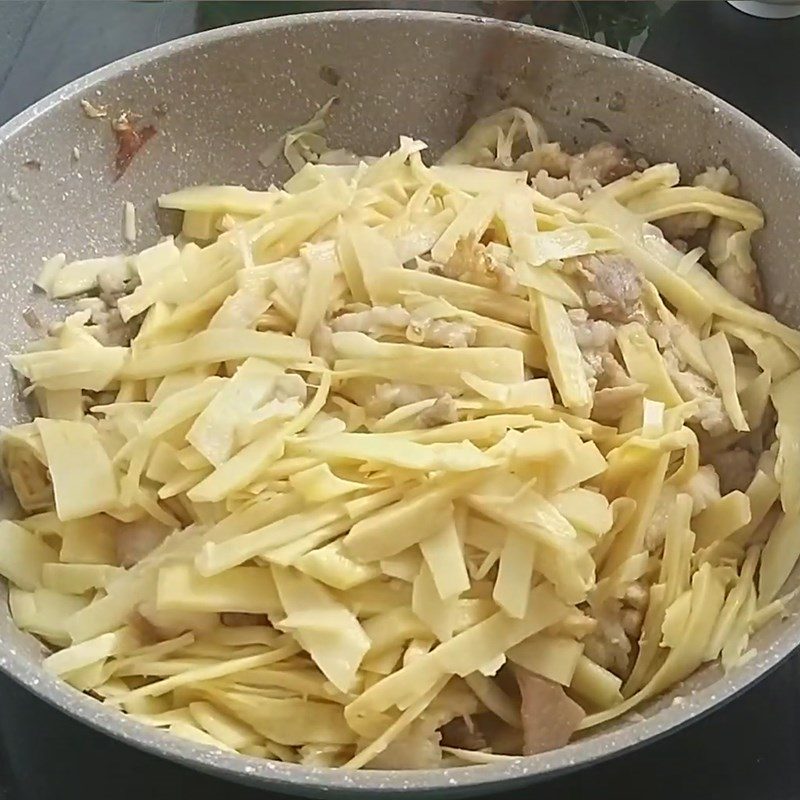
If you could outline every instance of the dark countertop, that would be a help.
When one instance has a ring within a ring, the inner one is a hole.
[[[494,800],[520,800],[534,796],[538,800],[624,800],[635,797],[650,800],[794,800],[800,796],[800,663],[795,657],[739,698],[692,725],[657,742],[623,756],[532,787],[494,796]],[[236,786],[138,752],[91,730],[30,696],[26,691],[2,678],[0,682],[0,744],[12,769],[13,786],[8,800],[140,800],[147,797],[205,800],[280,800],[279,796]]]
[[[520,798],[536,792],[537,800],[645,797],[649,800],[716,800],[795,800],[800,794],[800,656],[794,656],[742,696],[688,728],[630,754],[507,796]],[[717,93],[764,124],[796,150],[800,150],[800,108],[797,76],[800,45],[800,19],[777,21],[753,20],[722,2],[584,3],[572,23],[567,18],[576,4],[538,4],[533,18],[542,23],[584,26],[590,33],[599,18],[608,42],[632,42],[629,48]],[[20,2],[0,1],[0,123],[45,94],[89,70],[134,51],[203,28],[247,18],[320,8],[328,3],[207,2],[107,0],[56,0]],[[222,782],[125,747],[52,709],[0,676],[0,798],[5,784],[8,800],[105,800],[111,795],[117,800],[147,796],[255,800],[269,795]],[[644,17],[650,31],[639,33]]]

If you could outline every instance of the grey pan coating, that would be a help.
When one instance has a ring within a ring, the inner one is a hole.
[[[573,146],[608,138],[625,143],[654,160],[675,160],[689,177],[705,165],[727,164],[741,177],[743,194],[763,207],[769,224],[757,240],[757,255],[775,311],[787,321],[800,322],[797,309],[785,300],[800,294],[796,246],[800,204],[800,159],[770,134],[729,105],[661,69],[594,44],[529,27],[455,15],[384,11],[331,13],[261,21],[188,37],[122,60],[73,83],[36,104],[0,129],[0,256],[4,276],[0,296],[0,358],[13,351],[29,336],[19,314],[31,301],[31,281],[43,256],[63,250],[72,257],[119,251],[121,244],[122,201],[135,202],[142,230],[139,247],[157,237],[153,200],[158,194],[188,184],[222,182],[264,187],[274,176],[257,165],[257,154],[282,131],[304,120],[335,92],[342,100],[334,114],[331,142],[364,153],[382,153],[404,132],[427,140],[435,150],[452,141],[475,92],[487,111],[512,103],[525,105],[545,122],[552,136]],[[5,609],[5,587],[0,587],[4,609],[0,615],[0,668],[39,697],[88,724],[138,748],[235,781],[291,793],[444,791],[461,795],[510,788],[621,753],[636,744],[651,741],[711,710],[755,681],[795,649],[800,639],[800,622],[795,616],[770,624],[756,637],[757,656],[725,678],[714,668],[705,669],[677,692],[642,708],[641,712],[560,750],[495,766],[412,772],[364,771],[357,773],[308,768],[235,756],[192,744],[127,719],[43,673],[39,643],[15,629]],[[119,110],[165,108],[158,135],[148,143],[120,182],[111,182],[112,137],[107,123],[86,119],[77,101],[85,97]],[[1,368],[0,422],[8,424],[24,414],[8,367]],[[487,50],[499,52],[493,76],[477,75]],[[32,159],[42,162],[40,171],[22,166]],[[342,77],[335,89],[329,83],[332,73]]]

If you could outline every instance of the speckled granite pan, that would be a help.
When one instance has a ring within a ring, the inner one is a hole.
[[[139,213],[140,247],[157,237],[153,198],[187,184],[214,182],[243,183],[258,188],[281,176],[260,168],[256,157],[279,133],[304,120],[334,93],[342,99],[333,116],[331,143],[365,153],[381,153],[395,144],[399,134],[414,134],[438,148],[452,141],[466,114],[514,103],[524,105],[544,120],[552,136],[580,146],[605,137],[625,143],[655,160],[675,160],[689,176],[705,165],[727,164],[741,177],[743,194],[764,208],[768,227],[757,236],[756,252],[775,311],[788,322],[800,323],[793,299],[800,294],[796,239],[800,217],[800,159],[757,124],[723,102],[665,71],[594,44],[528,27],[452,15],[411,12],[346,12],[267,20],[185,38],[119,61],[47,97],[0,129],[0,350],[4,357],[28,337],[20,312],[31,303],[31,281],[43,257],[63,249],[72,258],[120,250],[123,200],[134,201]],[[124,718],[41,672],[41,646],[15,629],[6,611],[2,588],[0,668],[38,696],[96,728],[144,750],[237,781],[279,791],[312,795],[449,791],[453,796],[495,791],[557,774],[653,740],[713,709],[749,685],[791,652],[800,643],[800,621],[794,616],[766,627],[756,640],[758,656],[725,679],[717,669],[706,669],[678,692],[641,709],[639,713],[564,749],[498,766],[412,772],[337,772],[237,757],[194,745]],[[88,119],[80,108],[81,97],[117,110],[132,109],[155,121],[158,131],[119,181],[113,182],[114,139],[107,121]],[[0,422],[9,423],[24,414],[9,368],[3,368]],[[478,74],[486,52],[492,50],[495,75]],[[40,314],[54,314],[37,298]]]

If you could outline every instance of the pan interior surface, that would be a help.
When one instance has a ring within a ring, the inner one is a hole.
[[[720,100],[662,70],[593,44],[529,27],[455,15],[389,11],[328,13],[250,23],[178,40],[108,66],[44,99],[0,129],[0,244],[4,273],[0,304],[0,352],[4,360],[31,338],[20,312],[31,305],[44,320],[64,312],[31,292],[42,257],[63,251],[72,259],[120,251],[123,202],[134,202],[141,231],[137,248],[154,242],[159,234],[154,201],[158,195],[192,184],[228,183],[262,189],[289,176],[280,164],[265,170],[257,156],[286,130],[302,122],[334,95],[340,100],[330,120],[329,142],[361,154],[379,155],[393,147],[402,133],[427,141],[435,154],[456,139],[469,117],[512,105],[523,106],[541,120],[552,138],[572,149],[610,138],[655,161],[677,161],[685,178],[710,165],[727,165],[741,180],[741,195],[763,208],[768,226],[753,239],[772,313],[787,323],[800,324],[800,276],[793,233],[800,217],[800,159],[762,128]],[[0,667],[40,697],[80,719],[135,746],[230,779],[291,793],[443,791],[464,795],[538,779],[609,756],[673,730],[739,692],[790,653],[800,641],[800,625],[794,616],[771,623],[753,639],[756,657],[725,677],[716,666],[703,669],[676,691],[644,706],[636,713],[562,749],[502,765],[415,772],[339,772],[234,756],[204,748],[126,719],[42,671],[43,648],[35,639],[15,629],[6,608],[6,588],[1,586]],[[86,118],[80,99],[149,115],[159,108],[158,131],[120,180],[113,181],[114,139],[107,121]],[[28,415],[9,366],[0,372],[0,424],[12,424]],[[491,51],[492,75],[480,72]],[[32,159],[42,163],[39,171],[24,167]]]

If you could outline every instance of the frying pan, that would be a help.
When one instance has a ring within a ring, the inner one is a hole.
[[[622,143],[656,161],[676,161],[686,177],[709,165],[727,164],[741,179],[742,194],[764,209],[768,225],[755,239],[755,253],[774,314],[790,323],[800,323],[795,297],[800,295],[796,234],[800,212],[800,159],[763,128],[721,100],[659,68],[592,43],[514,23],[455,15],[404,11],[350,11],[272,19],[207,32],[163,45],[111,64],[45,98],[0,129],[0,356],[5,357],[30,337],[21,312],[32,304],[43,319],[59,312],[30,292],[42,257],[62,250],[72,257],[120,251],[123,202],[137,205],[141,247],[158,237],[154,197],[182,186],[203,183],[242,183],[258,189],[285,177],[280,166],[263,169],[257,157],[279,134],[305,120],[335,93],[341,100],[332,118],[330,142],[362,154],[379,154],[394,146],[400,133],[426,139],[435,153],[451,143],[468,117],[512,104],[522,105],[542,119],[553,138],[577,149],[603,138]],[[369,793],[447,793],[456,796],[499,791],[569,770],[652,741],[706,713],[745,689],[793,651],[800,641],[800,621],[794,615],[766,626],[754,640],[757,656],[725,677],[712,665],[668,695],[562,749],[498,765],[431,771],[336,771],[246,758],[199,746],[128,719],[42,672],[43,646],[15,628],[7,611],[4,585],[0,589],[0,669],[41,698],[95,728],[139,748],[228,779],[276,791],[308,795]],[[81,98],[117,111],[130,110],[154,122],[158,130],[118,181],[113,172],[114,138],[107,120],[91,120],[81,111]],[[0,424],[18,421],[27,415],[9,368],[0,370]]]

